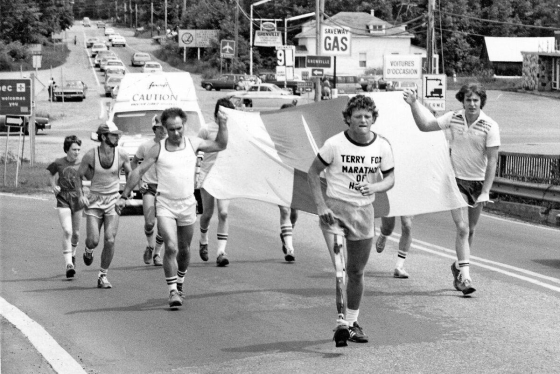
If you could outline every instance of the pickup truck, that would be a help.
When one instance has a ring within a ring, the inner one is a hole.
[[[242,90],[244,85],[239,83],[244,81],[244,74],[222,74],[219,78],[202,80],[200,85],[207,90],[210,91],[213,89],[217,91],[224,89],[229,89]]]
[[[281,88],[285,88],[290,89],[293,94],[298,96],[304,93],[313,91],[313,82],[309,81],[301,80],[290,80],[286,81],[277,79],[276,74],[267,74],[261,77],[263,83],[269,83],[274,84]]]

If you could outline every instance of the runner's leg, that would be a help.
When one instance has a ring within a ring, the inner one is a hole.
[[[62,229],[62,242],[63,254],[65,261],[66,266],[72,263],[72,236],[73,230],[72,223],[72,214],[70,208],[57,208],[57,212]]]
[[[225,254],[227,244],[229,229],[228,212],[229,208],[230,200],[224,199],[217,199],[218,215],[218,220],[217,237],[218,241],[217,256],[220,256],[220,254]]]

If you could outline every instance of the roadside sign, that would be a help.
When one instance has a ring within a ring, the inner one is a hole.
[[[323,55],[332,56],[351,56],[351,33],[349,28],[327,25],[321,25],[321,49]]]
[[[314,68],[315,69],[311,69],[311,76],[316,77],[320,77],[324,76],[324,69]]]
[[[445,107],[446,83],[446,74],[426,74],[422,76],[422,95],[423,103],[431,108],[436,111],[445,111]]]
[[[282,33],[278,31],[255,31],[254,46],[273,47],[278,46],[282,46]]]
[[[329,56],[313,56],[310,55],[306,56],[306,66],[309,68],[331,68],[331,57]]]
[[[260,28],[263,31],[275,31],[277,30],[276,25],[274,22],[270,22],[268,21],[266,22],[262,22]]]
[[[422,70],[422,57],[419,55],[394,55],[384,55],[384,60],[383,77],[386,79],[417,79],[421,78]]]
[[[279,46],[281,47],[276,47],[277,51],[277,64],[278,66],[282,66],[293,67],[295,64],[295,46]]]
[[[0,79],[0,114],[9,115],[31,115],[31,79],[27,78],[21,79]]]
[[[221,57],[224,58],[232,58],[234,57],[235,49],[235,41],[231,40],[221,40],[221,49],[220,47],[221,53]]]
[[[211,41],[218,41],[218,30],[206,29],[191,29],[189,30],[179,30],[178,37],[178,47],[184,47],[207,48],[211,46]]]
[[[22,117],[10,116],[6,116],[5,122],[6,124],[6,126],[17,127],[23,127],[24,122],[24,118]]]

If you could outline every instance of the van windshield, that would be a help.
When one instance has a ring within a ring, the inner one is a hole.
[[[153,135],[152,126],[152,119],[154,115],[160,116],[162,111],[153,110],[155,111],[124,112],[122,113],[115,113],[113,121],[117,126],[119,130],[123,131],[123,134],[132,136],[137,135]],[[186,111],[187,117],[187,126],[191,126],[196,129],[199,129],[201,125],[201,121],[197,113],[192,111]],[[187,130],[183,133],[187,136]]]

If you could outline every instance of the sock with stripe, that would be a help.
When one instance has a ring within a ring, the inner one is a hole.
[[[225,250],[227,245],[228,235],[227,233],[225,234],[218,233],[217,236],[218,242],[217,253],[218,257],[219,255],[225,253]]]
[[[170,292],[173,290],[177,290],[177,276],[171,276],[173,277],[166,278],[167,285]]]
[[[398,252],[398,256],[396,264],[396,268],[398,268],[402,269],[404,265],[404,264],[407,254],[408,253],[400,250]]]
[[[180,291],[182,291],[184,281],[187,270],[186,270],[183,272],[179,270],[177,272],[177,289]]]
[[[293,227],[290,223],[289,225],[282,225],[281,228],[281,234],[283,241],[284,245],[288,250],[293,252],[294,251],[293,244]]]
[[[208,228],[204,228],[200,227],[200,233],[201,231],[200,239],[200,243],[203,244],[208,244]]]
[[[164,242],[163,238],[159,233],[156,235],[155,242],[155,248],[153,254],[155,255],[157,254],[158,256],[161,252]]]
[[[458,264],[462,279],[471,279],[470,276],[470,263],[467,261],[459,261]]]

